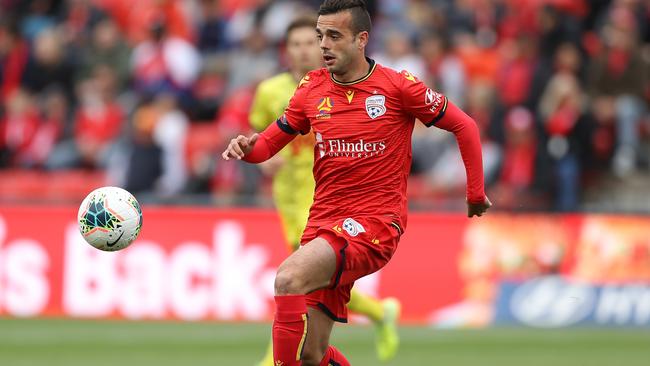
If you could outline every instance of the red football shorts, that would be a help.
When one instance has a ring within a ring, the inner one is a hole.
[[[347,304],[350,299],[350,292],[356,280],[377,271],[386,265],[395,252],[401,233],[400,227],[388,218],[374,216],[334,220],[324,225],[307,227],[304,232],[301,241],[301,245],[305,245],[317,237],[325,239],[333,248],[337,257],[337,267],[328,287],[313,292],[307,295],[307,305],[314,308],[318,308],[335,321],[342,322],[347,322]]]

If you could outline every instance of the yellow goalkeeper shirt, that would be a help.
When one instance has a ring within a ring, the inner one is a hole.
[[[314,159],[314,135],[310,133],[306,135],[299,135],[279,153],[284,163],[273,178],[273,198],[280,215],[287,243],[295,249],[299,243],[300,238],[308,220],[309,210],[312,203],[315,185],[312,171]],[[275,76],[260,83],[256,91],[249,118],[252,127],[258,131],[264,130],[270,123],[274,123],[283,113],[297,86],[296,82],[291,74],[287,72]]]

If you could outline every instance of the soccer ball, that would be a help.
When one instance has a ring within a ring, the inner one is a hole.
[[[134,196],[124,189],[116,187],[101,187],[91,192],[82,202],[78,212],[78,221],[81,234],[88,243],[94,247],[103,251],[117,251],[128,247],[137,237],[141,229],[143,221],[141,208]]]

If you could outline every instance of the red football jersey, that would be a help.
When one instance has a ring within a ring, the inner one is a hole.
[[[307,134],[311,129],[316,137],[314,166],[313,170],[316,183],[314,201],[310,211],[308,226],[320,226],[322,222],[342,218],[369,215],[390,216],[401,228],[405,228],[407,208],[406,186],[412,159],[411,136],[416,118],[431,126],[445,114],[447,99],[429,88],[407,71],[398,72],[370,61],[371,65],[369,73],[361,79],[346,83],[335,80],[324,68],[310,72],[302,80],[278,124],[285,132]]]

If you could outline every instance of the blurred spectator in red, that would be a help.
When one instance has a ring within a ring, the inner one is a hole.
[[[212,184],[213,191],[224,198],[239,196],[250,199],[258,190],[261,177],[260,172],[256,165],[248,164],[241,162],[234,164],[229,164],[222,160],[217,159]],[[254,96],[255,85],[251,85],[229,94],[229,96],[224,102],[216,120],[216,124],[219,131],[218,136],[224,138],[220,145],[220,149],[223,149],[229,141],[230,136],[235,136],[239,134],[246,135],[250,133],[249,112]]]
[[[191,123],[188,130],[185,153],[188,177],[186,188],[186,193],[211,193],[211,184],[215,171],[214,167],[219,155],[220,150],[223,146],[224,137],[220,136],[218,126],[214,123],[205,122],[203,123]]]
[[[22,85],[29,91],[35,93],[39,93],[51,87],[59,88],[64,91],[69,100],[73,100],[73,80],[75,72],[75,66],[66,51],[60,32],[56,29],[49,29],[38,34],[34,40],[33,51],[29,58],[22,76]]]
[[[241,88],[229,94],[227,98],[224,102],[215,120],[216,124],[219,128],[221,136],[230,136],[240,134],[246,134],[250,132],[249,112],[254,96],[254,85],[247,87]],[[227,141],[223,140],[226,144],[229,140]]]
[[[1,153],[0,164],[23,168],[42,168],[60,137],[67,117],[68,107],[65,96],[59,90],[51,90],[46,92],[43,97],[43,114],[39,114],[38,105],[34,97],[23,90],[17,88],[7,100],[6,105],[7,112],[5,118],[0,120],[0,148]]]
[[[607,171],[608,167],[607,165],[611,162],[616,143],[616,117],[614,100],[611,98],[600,98],[593,101],[590,105],[590,113],[593,119],[593,133],[591,139],[592,159],[595,170]]]
[[[499,68],[497,76],[497,89],[499,93],[501,103],[508,108],[522,104],[527,100],[532,80],[534,50],[530,37],[524,36],[520,36],[516,38],[504,40],[500,46],[500,51],[501,55]]]
[[[528,1],[506,0],[504,3],[504,7],[501,11],[496,28],[499,38],[504,39],[514,39],[523,34],[532,34],[538,30],[538,26],[536,19],[541,3],[540,1]]]
[[[106,90],[102,90],[101,80],[97,77],[80,83],[78,90],[80,104],[75,117],[75,140],[83,165],[98,166],[103,166],[109,148],[122,129],[124,114],[121,108],[115,101],[112,95]]]
[[[150,29],[163,19],[170,36],[183,39],[188,42],[192,42],[194,38],[193,32],[190,25],[188,11],[185,7],[187,2],[179,0],[96,0],[98,6],[104,9],[114,17],[133,45],[147,41],[149,38]]]
[[[247,135],[251,132],[248,116],[253,100],[255,93],[254,85],[240,89],[228,94],[226,98],[222,103],[222,107],[216,117],[214,123],[218,132],[214,137],[220,140],[216,143],[218,152],[223,150],[230,140],[231,136],[235,136],[241,134]],[[210,185],[213,191],[224,197],[235,197],[240,191],[251,192],[255,192],[258,179],[255,174],[257,168],[253,165],[236,163],[237,164],[227,164],[220,159],[216,159],[214,169]],[[250,182],[246,182],[246,175],[253,177]]]
[[[27,44],[20,36],[16,23],[10,22],[0,22],[0,104],[5,101],[7,97],[20,87],[21,80],[28,58],[29,52]]]
[[[496,193],[500,206],[506,209],[519,209],[531,203],[529,199],[535,176],[535,163],[537,156],[537,138],[535,130],[535,122],[533,114],[526,107],[518,106],[507,111],[505,118],[505,142],[503,148],[503,161],[499,178],[497,182]]]
[[[5,102],[5,117],[0,120],[0,162],[0,166],[27,167],[33,165],[32,153],[34,138],[36,135],[41,122],[35,102],[30,94],[21,89],[15,89],[8,97]]]
[[[140,94],[157,95],[163,93],[171,93],[180,99],[183,105],[183,98],[187,98],[190,88],[201,70],[201,60],[200,55],[194,46],[183,39],[168,33],[166,24],[161,21],[152,24],[150,29],[150,39],[139,44],[134,50],[131,58],[132,74],[135,88]]]
[[[93,70],[97,69],[100,65],[106,65],[113,69],[115,73],[118,93],[126,88],[130,75],[129,65],[130,51],[126,44],[124,43],[118,28],[112,20],[105,19],[100,21],[92,31],[92,38],[88,46],[83,49],[81,69],[77,75],[78,78],[85,79],[91,77]]]
[[[115,76],[111,69],[105,66],[99,66],[94,72],[92,78],[81,81],[77,87],[79,105],[74,116],[73,139],[59,145],[49,162],[50,168],[55,169],[79,167],[95,168],[106,166],[113,145],[122,130],[124,118],[124,113],[121,107],[116,101],[114,96]]]
[[[558,48],[555,57],[555,72],[548,83],[541,98],[538,111],[545,132],[548,137],[546,145],[546,152],[550,159],[552,168],[553,186],[555,190],[555,209],[561,211],[574,211],[578,208],[581,173],[581,160],[583,150],[588,142],[588,138],[584,118],[584,109],[586,98],[578,77],[580,58],[579,50],[572,43],[565,43]]]
[[[61,90],[55,89],[44,91],[39,104],[42,106],[41,122],[33,139],[32,147],[32,160],[34,165],[40,167],[47,167],[47,163],[57,144],[59,143],[69,119],[69,106],[65,95]]]
[[[268,2],[268,0],[219,0],[222,4],[223,10],[227,15],[231,16],[236,12],[242,10],[248,10],[254,7]]]
[[[626,176],[636,170],[637,156],[639,149],[639,126],[645,106],[643,102],[650,80],[650,62],[643,57],[637,34],[638,27],[635,16],[623,1],[616,1],[609,14],[609,18],[602,31],[604,44],[589,66],[588,77],[589,77],[588,90],[594,104],[609,105],[615,109],[616,121],[616,137],[617,141],[615,153],[613,159],[613,172],[620,177]]]

